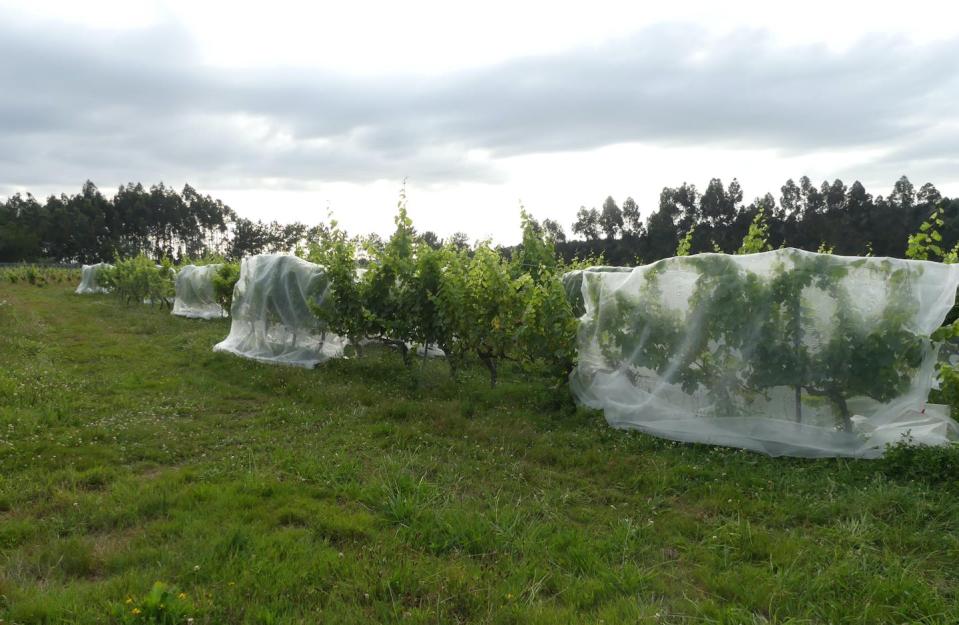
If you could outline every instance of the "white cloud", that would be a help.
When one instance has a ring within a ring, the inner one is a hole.
[[[941,5],[923,2],[861,10],[851,4],[814,2],[797,5],[785,19],[781,3],[662,3],[653,8],[637,3],[485,3],[473,13],[441,2],[314,4],[277,0],[267,4],[92,2],[83,6],[34,0],[0,12],[0,59],[0,82],[0,194],[24,188],[40,193],[76,190],[87,177],[107,189],[128,181],[189,183],[219,195],[244,216],[317,221],[329,204],[352,230],[389,230],[400,179],[410,177],[410,210],[421,229],[514,239],[520,199],[536,214],[569,223],[579,204],[598,205],[608,193],[621,200],[629,193],[649,212],[663,186],[738,176],[749,197],[777,191],[787,177],[862,179],[872,193],[886,193],[896,177],[907,173],[917,185],[931,179],[946,193],[959,193],[956,144],[959,42]]]

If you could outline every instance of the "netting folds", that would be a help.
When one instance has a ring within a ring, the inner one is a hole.
[[[959,278],[959,266],[884,258],[842,257],[785,249],[746,256],[711,254],[666,259],[628,272],[589,270],[567,275],[567,286],[580,281],[584,312],[578,338],[579,361],[571,377],[571,389],[582,403],[603,410],[610,426],[637,429],[674,440],[735,446],[775,455],[876,457],[907,434],[916,442],[939,445],[955,437],[959,429],[944,409],[926,403],[935,374],[936,348],[928,337],[941,324],[954,301]]]
[[[320,305],[330,289],[324,268],[293,256],[271,255],[260,255],[242,259],[239,279],[235,287],[231,311],[232,323],[228,337],[212,349],[266,362],[311,367],[331,358],[342,355],[345,339],[325,332],[324,324],[316,318],[310,308],[310,301]]]
[[[97,277],[101,269],[113,266],[107,263],[98,263],[93,265],[83,265],[81,271],[81,281],[74,293],[79,294],[87,294],[106,293],[109,291],[104,287],[100,286]]]
[[[213,278],[221,265],[216,264],[202,266],[188,265],[180,268],[176,275],[175,284],[175,297],[172,314],[189,318],[212,319],[225,317],[226,313],[220,305],[216,302],[214,293]]]

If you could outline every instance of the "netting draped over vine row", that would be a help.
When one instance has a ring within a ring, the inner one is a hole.
[[[629,270],[598,268],[567,274],[564,280],[583,313],[578,338],[578,365],[571,377],[571,388],[581,403],[603,410],[610,425],[637,429],[675,440],[736,446],[776,455],[874,457],[907,434],[917,442],[940,444],[957,435],[957,427],[945,408],[926,404],[935,375],[936,347],[929,339],[953,304],[959,279],[959,266],[884,258],[843,257],[787,249],[742,256],[711,254],[672,258]]]
[[[325,324],[319,320],[310,308],[310,304],[322,305],[330,290],[325,270],[320,266],[293,256],[275,255],[262,255],[244,258],[241,263],[239,279],[235,287],[231,312],[232,321],[229,336],[214,347],[214,351],[227,352],[259,361],[307,367],[312,367],[333,357],[341,356],[346,340],[325,331]]]
[[[189,318],[210,319],[225,317],[226,313],[216,301],[214,292],[213,277],[222,264],[210,264],[201,266],[189,265],[180,268],[176,275],[175,286],[175,300],[173,305],[172,314]]]
[[[843,257],[785,249],[742,256],[711,254],[666,259],[638,268],[597,267],[565,274],[563,282],[575,315],[580,316],[576,368],[569,379],[572,391],[583,404],[604,410],[608,422],[615,427],[638,429],[676,440],[737,446],[776,455],[875,457],[907,435],[917,442],[937,445],[956,438],[959,428],[945,408],[926,403],[934,382],[938,346],[929,339],[953,304],[959,277],[959,265],[881,258]],[[261,361],[310,367],[342,354],[347,340],[328,332],[316,311],[330,301],[330,281],[323,267],[290,255],[263,255],[243,259],[233,295],[231,334],[213,349]],[[184,267],[176,278],[175,314],[213,318],[224,314],[214,300],[212,278],[218,266]],[[78,293],[99,292],[96,275],[104,265],[85,266]]]
[[[81,271],[81,281],[74,293],[79,294],[86,294],[107,293],[108,289],[100,285],[97,279],[97,275],[102,268],[113,266],[104,262],[91,265],[83,265]]]

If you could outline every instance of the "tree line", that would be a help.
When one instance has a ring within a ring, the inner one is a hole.
[[[662,189],[657,209],[643,220],[636,202],[628,197],[620,205],[608,196],[600,209],[580,207],[569,238],[559,223],[545,219],[542,225],[556,239],[558,251],[566,258],[602,255],[607,263],[615,265],[634,265],[676,255],[676,251],[685,238],[690,254],[718,251],[732,253],[738,249],[758,214],[762,212],[768,231],[768,243],[775,248],[786,246],[813,251],[824,250],[837,254],[904,257],[908,238],[938,206],[943,223],[941,230],[943,247],[952,248],[959,239],[959,199],[944,198],[932,183],[925,183],[917,190],[906,176],[901,177],[887,196],[869,194],[859,180],[848,186],[840,180],[825,181],[818,187],[804,175],[797,183],[790,178],[781,188],[778,200],[770,192],[745,205],[741,186],[735,178],[727,186],[718,178],[711,179],[704,191],[689,183]]]
[[[829,250],[836,254],[904,257],[908,237],[939,206],[944,247],[951,248],[959,239],[959,199],[944,198],[931,182],[917,188],[903,175],[887,196],[872,196],[858,180],[848,187],[839,179],[816,186],[805,175],[797,183],[790,179],[781,188],[778,200],[770,192],[745,205],[741,186],[736,179],[726,185],[716,177],[702,190],[689,183],[662,189],[657,209],[643,219],[639,205],[630,197],[620,204],[608,196],[600,209],[581,207],[568,237],[562,225],[553,219],[543,219],[541,229],[555,241],[558,253],[567,260],[600,256],[611,265],[634,265],[675,255],[682,242],[687,253],[718,251],[735,253],[760,212],[768,228],[768,243],[774,247],[786,246],[809,250]],[[113,198],[103,195],[93,182],[87,181],[78,194],[51,196],[42,202],[30,194],[16,194],[0,204],[0,262],[41,261],[90,263],[143,254],[177,261],[213,254],[235,259],[254,254],[292,251],[320,238],[326,226],[248,220],[237,215],[229,206],[187,185],[180,192],[161,183],[147,188],[138,182],[120,186]],[[430,231],[419,234],[423,241],[437,249],[444,241]],[[458,232],[445,240],[463,248],[469,237]],[[380,237],[368,235],[375,244]]]
[[[266,252],[290,251],[310,233],[305,224],[254,221],[240,217],[226,204],[187,185],[180,192],[161,183],[147,188],[139,183],[122,184],[112,198],[103,195],[93,182],[86,181],[79,194],[52,196],[41,202],[31,194],[16,194],[0,204],[0,262],[39,262],[91,263],[144,254],[158,260],[169,258],[176,261],[215,254],[235,258]]]

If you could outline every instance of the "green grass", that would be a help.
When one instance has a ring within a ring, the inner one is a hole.
[[[252,623],[959,623],[959,490],[953,482],[912,481],[880,461],[774,459],[729,449],[682,445],[607,428],[598,413],[578,409],[547,383],[508,369],[494,391],[477,367],[458,385],[449,382],[442,361],[408,374],[395,354],[374,351],[368,358],[330,362],[312,371],[255,364],[209,350],[226,334],[229,322],[183,320],[147,307],[123,307],[107,296],[73,296],[71,285],[0,284],[0,622],[11,623],[141,623],[171,611],[207,624]]]

